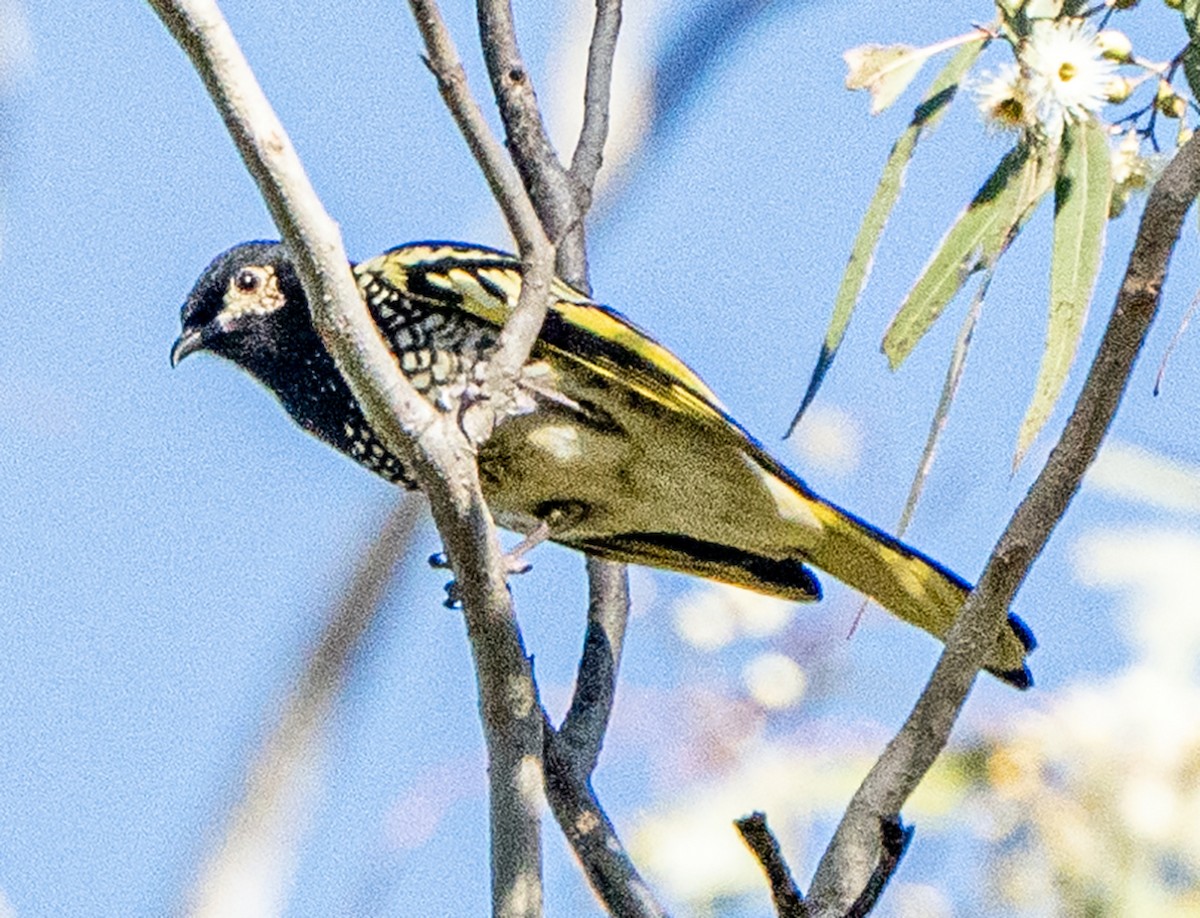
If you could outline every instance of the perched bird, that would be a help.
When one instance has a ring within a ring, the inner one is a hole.
[[[520,412],[501,421],[479,449],[478,460],[483,492],[498,523],[525,535],[540,529],[552,540],[599,557],[690,573],[798,602],[820,599],[820,586],[806,565],[822,568],[904,619],[942,639],[965,601],[970,585],[928,557],[819,497],[735,422],[700,378],[674,355],[623,317],[558,280],[552,305],[519,384]],[[223,253],[206,268],[181,310],[182,331],[171,352],[172,365],[202,349],[233,361],[272,391],[297,424],[389,481],[412,487],[412,472],[377,439],[311,323],[306,295],[283,243],[250,241]],[[521,280],[518,260],[500,251],[454,243],[429,242],[403,245],[353,267],[360,290],[400,369],[420,392],[442,410],[454,411],[477,383],[479,367],[518,298]],[[1032,684],[1025,657],[1035,644],[1030,630],[1011,613],[986,663],[990,671],[1020,688]]]

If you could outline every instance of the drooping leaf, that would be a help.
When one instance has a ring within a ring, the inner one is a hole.
[[[815,397],[839,347],[870,272],[875,252],[883,230],[899,196],[910,160],[921,136],[939,122],[957,91],[960,83],[987,44],[987,38],[981,35],[980,39],[963,45],[935,77],[907,127],[894,144],[884,167],[881,178],[855,239],[849,260],[835,299],[833,312],[817,362],[800,405],[784,437],[791,435],[804,412]]]
[[[1046,343],[1033,396],[1020,429],[1013,464],[1015,470],[1045,424],[1062,391],[1079,344],[1103,252],[1111,189],[1111,155],[1106,130],[1095,118],[1067,125],[1055,185],[1055,212],[1052,255],[1050,301]]]
[[[883,339],[882,349],[894,370],[900,365],[973,273],[994,266],[1052,184],[1054,151],[1035,147],[1023,140],[1004,156],[995,170],[943,238],[900,307]]]
[[[868,44],[848,50],[843,56],[848,68],[846,87],[852,90],[866,89],[872,97],[871,114],[877,114],[891,105],[906,89],[930,55],[926,49],[903,44],[885,45]]]

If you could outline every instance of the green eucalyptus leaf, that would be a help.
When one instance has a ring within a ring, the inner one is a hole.
[[[897,312],[883,339],[882,349],[894,370],[901,364],[973,273],[993,267],[1050,187],[1056,151],[1042,149],[1023,139],[1003,157],[995,170],[943,238]]]
[[[900,194],[908,165],[918,142],[925,132],[935,127],[946,111],[964,77],[976,61],[988,40],[981,36],[980,40],[964,44],[935,77],[907,127],[894,144],[884,167],[881,178],[861,224],[836,296],[832,315],[819,356],[802,401],[785,436],[790,436],[804,412],[815,397],[840,345],[869,275],[880,237]]]
[[[1103,252],[1111,189],[1111,156],[1107,133],[1098,120],[1067,124],[1055,185],[1055,205],[1049,313],[1046,343],[1033,397],[1020,428],[1013,464],[1015,469],[1046,423],[1062,391],[1081,338]]]

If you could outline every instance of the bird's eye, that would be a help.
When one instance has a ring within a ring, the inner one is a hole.
[[[258,273],[250,269],[242,269],[235,277],[234,282],[238,290],[248,293],[256,290],[260,282],[260,277]]]

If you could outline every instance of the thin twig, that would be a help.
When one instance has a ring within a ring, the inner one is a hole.
[[[373,429],[390,451],[411,459],[452,562],[477,671],[483,726],[489,757],[493,914],[508,917],[541,915],[541,854],[540,839],[542,722],[536,686],[507,591],[503,555],[480,488],[473,452],[455,421],[439,414],[401,375],[354,284],[336,226],[322,208],[283,129],[213,0],[148,0],[187,53],[203,79],[295,259],[317,328]]]
[[[1200,291],[1197,291],[1192,300],[1171,340],[1167,346],[1161,358],[1152,391],[1156,397],[1160,394],[1162,384],[1170,357],[1184,336],[1192,319],[1200,306]]]
[[[589,599],[587,626],[572,702],[562,725],[555,763],[546,767],[548,800],[598,894],[607,902],[624,902],[619,914],[650,915],[662,912],[638,876],[591,790],[589,780],[595,769],[611,715],[629,611],[629,585],[626,565],[588,557]],[[567,183],[556,180],[563,170],[544,133],[528,79],[511,84],[511,95],[496,87],[500,108],[529,130],[509,131],[509,148],[518,164],[524,163],[528,172],[547,177],[546,181],[527,181],[527,188],[540,214],[571,213],[559,242],[557,268],[559,275],[583,291],[590,292],[583,218],[589,204],[607,136],[612,61],[620,19],[620,0],[598,0],[585,91],[585,123],[577,150],[584,158],[583,174]],[[511,71],[524,71],[512,30],[511,8],[505,3],[479,3],[483,47],[493,72],[508,66]],[[587,845],[588,837],[565,829],[576,822],[576,801],[586,798],[607,827],[603,846]],[[574,797],[562,793],[562,787],[577,787]]]
[[[995,547],[980,581],[947,636],[945,649],[926,687],[907,720],[858,789],[818,867],[808,901],[815,916],[842,916],[859,895],[882,859],[878,827],[884,819],[894,818],[942,749],[980,668],[995,640],[1011,601],[1031,566],[1070,504],[1114,417],[1135,362],[1157,310],[1169,262],[1186,212],[1200,192],[1200,143],[1191,140],[1180,149],[1151,191],[1111,318],[1083,388],[1060,439]]]
[[[595,766],[611,712],[628,610],[628,583],[624,566],[589,558],[590,601],[587,634],[574,697],[561,740],[547,720],[544,725],[546,790],[550,804],[598,894],[621,914],[650,917],[662,913],[634,868],[586,780]],[[581,208],[568,185],[558,181],[526,182],[522,187],[471,94],[453,41],[433,0],[409,0],[428,52],[427,62],[443,96],[509,222],[524,259],[545,248],[541,222],[530,228],[531,203],[544,222],[551,213],[572,215],[557,222],[563,229],[556,261],[559,274],[582,290],[589,290]],[[514,131],[507,117],[509,151],[518,167],[523,163],[536,175],[558,176],[563,171],[548,143],[516,43],[510,9],[505,4],[480,4],[481,37],[491,73],[504,69],[513,93],[499,104],[518,122],[534,129]],[[592,110],[586,153],[594,158],[594,168],[585,178],[583,201],[589,200],[607,131],[608,84],[611,79],[611,50],[619,23],[619,4],[602,0],[609,12],[598,16],[596,27],[602,33],[585,94]],[[493,364],[518,367],[527,355],[545,314],[531,313],[509,361],[493,354]],[[533,287],[530,263],[523,264],[522,302]],[[515,329],[523,315],[520,303],[504,332]],[[605,831],[580,831],[591,824]]]
[[[522,262],[522,287],[518,302],[489,358],[488,381],[493,387],[516,379],[520,368],[524,365],[542,327],[549,304],[555,257],[554,249],[511,161],[493,135],[482,111],[471,93],[459,55],[435,0],[410,0],[410,6],[426,48],[426,63],[436,80],[441,94],[490,186],[517,244]]]
[[[485,177],[519,247],[533,246],[538,237],[544,237],[542,227],[512,162],[502,146],[492,133],[484,113],[472,95],[459,54],[435,0],[410,0],[409,4],[426,48],[425,63],[437,81],[439,91]]]
[[[477,0],[477,15],[484,56],[497,105],[505,128],[508,148],[550,239],[558,246],[562,247],[568,233],[581,228],[582,216],[569,175],[556,156],[542,120],[531,77],[518,47],[510,0]],[[582,250],[582,237],[577,231],[574,235]]]
[[[590,596],[584,648],[578,669],[575,689],[570,707],[559,732],[566,745],[573,752],[575,769],[589,777],[596,766],[613,707],[629,607],[628,577],[625,565],[590,557],[587,563]]]
[[[592,791],[588,779],[595,768],[611,714],[629,607],[628,575],[624,565],[588,558],[589,589],[588,624],[573,699],[560,735],[546,721],[546,748],[558,752],[546,765],[547,798],[594,889],[619,915],[651,916],[663,913],[640,878]],[[529,75],[518,49],[510,4],[480,0],[477,6],[483,50],[507,134],[507,148],[522,176],[528,196],[557,247],[556,268],[559,275],[582,291],[590,292],[583,218],[588,208],[607,137],[612,61],[620,20],[620,0],[598,0],[585,92],[585,121],[577,152],[581,157],[580,175],[567,175],[547,138]],[[518,195],[510,182],[501,188],[493,183],[493,191],[500,196]],[[576,831],[584,822],[603,827],[602,833]],[[458,119],[465,133],[469,128]]]
[[[596,0],[596,17],[589,46],[582,126],[569,171],[569,176],[576,190],[576,199],[581,210],[586,211],[590,203],[595,182],[603,161],[603,153],[607,140],[609,128],[611,88],[614,59],[622,15],[621,0]]]
[[[986,268],[978,286],[967,315],[960,328],[946,373],[941,394],[930,424],[922,454],[894,534],[897,539],[904,536],[915,512],[931,470],[940,440],[945,428],[949,413],[962,379],[975,328],[981,316],[986,294],[993,276],[995,265]]]
[[[759,862],[768,880],[776,913],[779,918],[808,918],[809,912],[803,897],[782,854],[779,844],[769,827],[764,813],[756,812],[748,816],[735,820],[735,825],[747,846]]]
[[[213,918],[250,912],[263,915],[282,914],[319,776],[325,749],[326,727],[352,661],[370,624],[374,621],[396,564],[410,544],[421,502],[406,496],[397,504],[362,557],[355,572],[329,614],[326,625],[285,705],[277,726],[260,747],[246,773],[242,798],[231,808],[218,844],[199,871],[185,914],[193,918]]]
[[[588,557],[589,600],[586,633],[572,701],[560,731],[566,747],[572,752],[574,769],[587,778],[594,771],[611,716],[630,605],[628,571],[624,564]],[[578,211],[560,245],[556,265],[559,275],[579,289],[591,293],[583,219],[590,206],[608,135],[613,60],[621,19],[621,0],[596,0],[597,11],[590,43],[584,98],[584,120],[570,171],[573,198],[559,202],[559,207],[574,207]],[[536,149],[522,152],[526,160],[536,157]],[[562,193],[558,185],[544,193]]]

